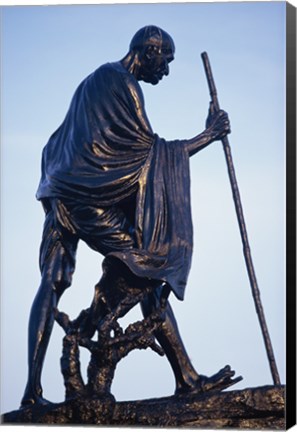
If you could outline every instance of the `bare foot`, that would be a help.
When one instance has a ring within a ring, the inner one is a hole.
[[[226,366],[218,372],[210,377],[207,377],[201,374],[199,379],[194,386],[183,387],[176,390],[175,395],[190,395],[201,394],[211,392],[219,392],[235,384],[243,379],[241,376],[231,379],[236,373],[228,366]]]
[[[41,396],[33,395],[24,395],[23,400],[22,398],[20,409],[24,409],[34,405],[47,405],[52,403]]]

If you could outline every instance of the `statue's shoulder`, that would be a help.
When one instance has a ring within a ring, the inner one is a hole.
[[[142,92],[138,82],[134,76],[134,75],[127,71],[120,62],[116,62],[112,63],[106,63],[101,66],[95,71],[93,75],[97,84],[101,87],[103,86],[106,91],[106,87],[111,91],[124,95],[125,94],[130,98],[131,92],[140,99],[142,100],[143,98]]]
[[[106,63],[100,66],[99,68],[95,70],[94,74],[98,76],[105,76],[109,75],[114,76],[131,78],[133,76],[122,66],[121,62],[115,62],[111,63]]]
[[[124,83],[129,86],[138,87],[140,86],[134,76],[124,68],[120,61],[114,62],[104,64],[97,69],[94,73],[96,78],[103,78]]]

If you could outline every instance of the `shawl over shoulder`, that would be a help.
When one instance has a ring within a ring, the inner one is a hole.
[[[192,229],[190,196],[189,154],[180,141],[167,141],[154,134],[145,113],[143,95],[137,80],[118,63],[110,63],[102,66],[84,80],[74,94],[69,110],[63,123],[50,138],[43,151],[42,160],[42,174],[37,194],[38,200],[50,197],[79,201],[85,204],[101,207],[115,205],[131,195],[136,194],[135,228],[138,247],[123,253],[117,252],[109,254],[120,259],[138,276],[161,280],[168,283],[178,298],[183,299],[192,256]]]

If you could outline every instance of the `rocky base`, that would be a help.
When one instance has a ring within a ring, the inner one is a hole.
[[[208,428],[214,429],[227,428],[285,430],[285,405],[284,386],[264,386],[255,388],[248,388],[243,390],[227,391],[214,394],[171,397],[125,402],[117,402],[111,397],[99,399],[81,399],[69,400],[62,403],[42,406],[38,405],[7,413],[2,416],[2,423],[9,424],[53,424],[60,425],[64,424],[142,426]]]

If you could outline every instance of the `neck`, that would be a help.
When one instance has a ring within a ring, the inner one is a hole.
[[[130,73],[134,75],[136,79],[138,79],[139,71],[140,64],[139,63],[138,54],[132,51],[133,52],[130,51],[121,61],[122,66]]]

